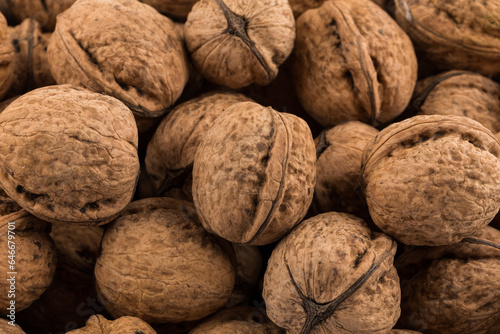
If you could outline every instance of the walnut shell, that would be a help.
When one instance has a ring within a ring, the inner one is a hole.
[[[12,102],[0,115],[0,183],[8,195],[29,212],[45,220],[53,222],[74,222],[90,224],[97,224],[105,222],[113,217],[131,201],[139,171],[139,165],[137,151],[137,130],[131,111],[119,101],[111,97],[91,92],[85,89],[65,85],[44,87],[30,92]]]
[[[398,319],[400,312],[399,304],[400,296],[399,280],[393,264],[396,245],[389,237],[381,233],[372,232],[361,219],[349,214],[331,212],[313,217],[303,222],[278,244],[272,253],[264,278],[263,296],[266,303],[268,316],[279,326],[285,328],[289,334],[302,333],[388,333]]]
[[[304,12],[309,9],[311,9],[319,7],[326,1],[324,0],[289,0],[292,9],[295,17],[297,18]],[[386,5],[388,0],[371,0],[375,3],[377,3],[380,7],[385,8]]]
[[[302,220],[311,202],[315,181],[315,163],[314,142],[309,128],[303,120],[294,115],[278,112],[251,102],[242,102],[230,107],[218,117],[203,139],[195,155],[193,171],[193,200],[203,226],[208,230],[232,242],[262,245],[278,240]]]
[[[498,32],[500,28],[500,7],[496,1],[481,1],[459,0],[452,1],[438,0],[395,0],[394,17],[411,38],[417,51],[421,52],[429,62],[443,69],[460,69],[471,70],[486,75],[496,75],[500,73],[500,68],[498,64],[500,60],[500,36]]]
[[[145,160],[146,171],[150,177],[155,193],[159,196],[172,196],[177,188],[183,189],[181,199],[192,200],[191,187],[185,187],[186,182],[191,185],[193,163],[196,150],[206,132],[212,125],[215,119],[228,107],[239,102],[250,101],[250,99],[238,93],[217,91],[205,94],[181,104],[171,111],[162,121],[155,132],[148,145]]]
[[[11,304],[11,299],[15,301],[15,313],[27,308],[47,289],[53,280],[56,264],[56,251],[53,242],[47,234],[50,225],[33,216],[24,210],[0,217],[0,242],[6,247],[4,251],[0,252],[0,271],[2,279],[0,285],[0,315],[7,315],[12,313],[7,309]],[[11,281],[9,281],[13,276],[15,283],[15,291],[11,292]],[[9,249],[15,252],[14,257],[9,257]],[[14,264],[8,263],[14,259]],[[11,245],[15,249],[10,249]]]
[[[180,20],[186,20],[187,17],[193,6],[198,0],[143,0],[141,1],[151,6],[157,10],[161,13],[170,17]]]
[[[56,23],[56,16],[70,7],[76,0],[7,0],[12,15],[20,22],[26,19],[32,19],[38,21],[43,29],[46,31],[53,31]]]
[[[150,198],[131,203],[106,231],[102,240],[101,251],[95,268],[96,284],[99,296],[107,309],[113,316],[133,315],[152,323],[189,321],[200,319],[214,312],[226,303],[234,285],[235,271],[229,254],[225,252],[224,245],[204,230],[199,224],[195,210],[191,203],[167,198]]]
[[[402,313],[399,323],[403,327],[414,329],[424,333],[445,333],[492,334],[500,331],[500,269],[500,231],[487,226],[478,235],[463,239],[460,243],[448,246],[415,248],[405,253],[397,260],[396,265],[401,276],[402,300]]]
[[[13,82],[16,80],[14,74],[14,66],[15,52],[14,47],[10,41],[9,36],[9,31],[6,20],[2,13],[0,13],[0,99],[3,98],[10,88]]]
[[[156,331],[148,324],[144,321],[138,318],[129,316],[124,316],[112,321],[108,320],[101,315],[92,315],[87,322],[85,327],[67,332],[73,334],[148,334],[156,334]]]
[[[185,26],[185,41],[193,63],[199,73],[209,81],[235,89],[244,87],[254,83],[261,85],[268,85],[277,75],[279,65],[283,63],[292,51],[295,37],[295,23],[292,11],[287,0],[257,0],[243,3],[235,0],[200,0],[194,5],[192,10],[189,14]]]
[[[154,117],[161,116],[180,96],[189,76],[188,64],[182,41],[172,21],[149,6],[134,0],[78,0],[73,6],[58,17],[58,21],[48,49],[49,61],[52,73],[57,83],[66,83],[85,87],[91,90],[113,96],[123,102],[139,116]]]
[[[317,156],[317,163],[316,184],[313,201],[315,208],[318,213],[322,213],[332,211],[338,211],[350,213],[356,213],[367,206],[355,190],[361,171],[361,161],[364,148],[375,138],[379,131],[369,125],[355,121],[351,121],[323,131],[315,140]]]
[[[4,190],[0,188],[0,216],[4,216],[21,210],[22,208],[11,198],[6,194]]]
[[[366,198],[371,217],[379,228],[406,244],[435,246],[457,243],[463,238],[471,235],[491,221],[500,208],[500,144],[491,132],[479,123],[467,117],[447,115],[431,115],[427,116],[416,116],[401,122],[393,124],[382,130],[371,145],[367,147],[363,155],[363,167],[361,175],[361,186]]]
[[[11,322],[15,325],[10,324],[9,321],[11,320],[5,320],[7,319],[0,318],[0,332],[3,334],[26,334],[16,322]]]
[[[391,121],[405,109],[410,100],[417,78],[417,61],[410,39],[391,17],[378,6],[370,1],[361,0],[326,1],[321,7],[309,10],[297,19],[297,37],[294,51],[293,72],[295,76],[295,89],[301,103],[306,111],[324,127],[329,127],[350,120],[357,120],[374,125]]]
[[[477,121],[494,133],[500,132],[500,85],[493,81],[477,73],[462,71],[449,71],[417,82],[412,103],[412,107],[414,111],[424,115],[431,115],[435,114],[446,115],[456,115],[469,117]]]

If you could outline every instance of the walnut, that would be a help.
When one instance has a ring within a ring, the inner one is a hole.
[[[321,7],[309,10],[297,19],[297,37],[294,51],[293,72],[295,76],[295,89],[304,109],[324,127],[329,127],[350,120],[357,120],[374,125],[391,121],[405,109],[410,100],[417,77],[417,61],[410,39],[391,17],[376,4],[365,0],[340,0],[325,2]]]
[[[400,294],[399,281],[393,262],[397,244],[384,234],[371,231],[361,219],[349,214],[330,212],[313,217],[303,222],[278,244],[272,252],[264,278],[264,287],[263,294],[269,318],[279,326],[285,328],[289,334],[342,333],[388,333],[398,319],[400,312]]]
[[[25,334],[25,333],[19,325],[15,322],[14,321],[14,325],[8,323],[10,321],[2,318],[0,318],[0,332],[3,334]]]
[[[185,21],[187,17],[193,6],[198,0],[143,0],[141,1],[151,6],[163,14],[176,19],[179,20]]]
[[[0,241],[6,251],[0,252],[0,271],[2,279],[0,285],[0,315],[8,315],[12,313],[9,309],[11,300],[15,301],[15,313],[27,308],[47,289],[53,280],[56,264],[56,253],[53,241],[47,236],[50,225],[33,216],[24,210],[0,217]],[[10,257],[6,247],[13,244],[7,241],[15,242],[14,248],[9,248],[15,255]],[[11,289],[11,275],[14,275],[15,289]],[[15,261],[13,271],[9,263],[11,259]],[[14,271],[18,274],[8,274]],[[15,292],[8,291],[15,290]]]
[[[6,19],[1,12],[0,15],[0,99],[3,98],[10,88],[15,79],[14,72],[14,67],[15,51],[13,46],[9,38],[9,32]]]
[[[65,85],[44,87],[30,92],[12,102],[0,115],[0,182],[6,193],[22,207],[31,213],[45,220],[53,222],[69,222],[95,224],[103,223],[112,218],[130,202],[139,172],[139,165],[137,153],[137,130],[131,111],[119,101],[111,97],[91,92],[85,89]]]
[[[168,114],[162,121],[155,132],[148,145],[145,161],[146,172],[150,176],[154,191],[157,196],[169,196],[192,201],[191,187],[192,181],[192,170],[195,153],[203,137],[214,121],[225,109],[238,102],[251,101],[246,96],[237,93],[217,91],[205,94],[179,105]]]
[[[214,312],[226,303],[234,285],[235,277],[235,270],[229,254],[225,250],[226,244],[206,232],[199,224],[196,212],[191,203],[168,198],[150,198],[131,203],[106,231],[102,240],[101,253],[97,261],[95,269],[96,285],[98,293],[106,308],[114,317],[129,315],[135,316],[152,323],[189,321],[200,319]]]
[[[314,142],[309,128],[303,120],[291,114],[281,113],[251,102],[242,102],[230,107],[218,117],[203,139],[195,155],[193,170],[193,200],[203,226],[208,230],[232,242],[262,245],[273,242],[282,237],[303,219],[311,202],[315,181],[315,158]]]
[[[500,85],[493,81],[477,73],[462,71],[451,71],[433,76],[417,82],[413,98],[412,105],[413,111],[425,115],[439,114],[444,115],[456,115],[469,117],[477,121],[494,133],[500,132]]]
[[[317,169],[316,184],[313,203],[317,212],[320,213],[332,211],[338,211],[352,213],[357,213],[367,206],[355,191],[361,170],[361,162],[363,150],[375,137],[379,131],[367,124],[355,121],[351,121],[323,131],[315,140],[317,156]]]
[[[235,89],[244,87],[254,83],[261,85],[268,85],[277,75],[279,65],[283,63],[292,51],[295,37],[295,23],[292,11],[287,0],[261,0],[242,2],[234,0],[200,0],[194,5],[192,10],[189,14],[185,26],[185,36],[186,44],[195,68],[209,81]]]
[[[289,0],[291,6],[295,17],[297,18],[304,12],[309,9],[311,9],[319,7],[326,1],[324,0]],[[371,0],[376,3],[381,7],[384,9],[387,3],[387,0]]]
[[[500,26],[500,6],[494,1],[481,1],[459,0],[451,1],[437,0],[395,0],[394,17],[411,38],[417,51],[425,55],[427,61],[443,69],[462,69],[471,70],[482,74],[495,76],[500,73],[500,68],[497,64],[500,60],[500,39],[498,33]]]
[[[434,246],[452,244],[471,235],[491,221],[500,208],[500,144],[491,132],[479,123],[467,117],[447,115],[430,115],[428,116],[416,116],[401,122],[393,124],[382,130],[371,145],[367,147],[363,155],[363,166],[361,176],[361,187],[365,195],[371,216],[376,225],[385,232],[395,237],[405,244]]]
[[[161,116],[180,96],[189,76],[188,64],[182,41],[172,21],[149,6],[133,0],[79,0],[73,6],[58,17],[58,21],[48,49],[49,61],[52,73],[57,83],[66,83],[85,87],[93,91],[108,94],[124,102],[137,116],[150,117]]]
[[[395,262],[401,278],[402,300],[402,313],[399,323],[403,327],[414,329],[424,333],[492,333],[500,333],[500,264],[500,231],[487,227],[480,231],[477,235],[463,239],[460,243],[448,246],[434,247],[419,247],[406,252]]]
[[[85,327],[67,332],[73,334],[156,334],[156,331],[147,323],[139,318],[128,316],[121,317],[113,321],[108,320],[101,315],[94,315],[88,319]]]
[[[21,210],[22,208],[11,198],[6,194],[4,190],[0,188],[0,216],[2,216],[16,212]]]
[[[40,22],[42,28],[46,31],[53,31],[56,23],[56,16],[70,7],[76,0],[6,0],[13,15],[18,21],[22,21],[26,19],[32,19]]]

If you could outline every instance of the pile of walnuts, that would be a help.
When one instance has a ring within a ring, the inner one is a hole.
[[[500,36],[500,5],[497,1],[431,0],[0,0],[0,333],[179,334],[278,334],[415,333],[438,334],[500,334]]]

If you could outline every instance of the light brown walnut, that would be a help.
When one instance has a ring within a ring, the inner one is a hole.
[[[3,334],[25,334],[25,333],[19,325],[15,322],[13,322],[14,324],[14,326],[10,324],[9,323],[10,320],[0,318],[0,332]]]
[[[94,315],[88,319],[85,327],[67,332],[73,334],[156,334],[157,332],[146,322],[136,317],[127,316],[121,317],[115,320],[107,320],[103,315]]]
[[[298,18],[301,14],[309,9],[311,9],[319,7],[326,1],[324,0],[289,0],[291,6],[295,17]],[[378,4],[380,7],[385,9],[388,0],[372,0],[373,2]]]

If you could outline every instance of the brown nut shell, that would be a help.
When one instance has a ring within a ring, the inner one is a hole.
[[[18,21],[23,21],[26,19],[32,19],[38,21],[43,29],[46,31],[53,31],[56,23],[56,16],[70,7],[76,0],[7,0],[11,12]]]
[[[297,36],[294,52],[293,71],[295,78],[295,90],[305,110],[325,128],[351,120],[357,120],[374,125],[390,121],[403,112],[410,100],[417,78],[417,61],[410,39],[391,17],[382,9],[371,1],[361,0],[325,1],[321,7],[309,10],[297,19]]]
[[[14,314],[28,307],[41,296],[51,283],[55,274],[56,262],[56,251],[53,242],[47,233],[51,226],[23,210],[1,217],[0,218],[0,240],[6,251],[0,252],[0,268],[1,272],[0,297],[0,315],[6,315],[10,314],[11,301],[15,301]],[[10,250],[15,254],[9,254]],[[15,289],[11,288],[12,283]]]
[[[25,334],[25,333],[22,329],[15,321],[11,321],[6,319],[0,318],[0,332],[3,334]]]
[[[196,212],[191,203],[168,198],[149,198],[131,203],[106,231],[102,240],[101,251],[95,269],[97,291],[107,310],[115,317],[126,315],[133,315],[152,323],[175,322],[187,321],[200,319],[216,311],[226,303],[233,288],[235,280],[235,270],[229,254],[225,250],[225,244],[204,230],[199,224]]]
[[[67,332],[73,334],[136,334],[140,333],[145,334],[155,334],[157,333],[149,324],[137,317],[125,316],[112,321],[108,320],[101,315],[92,315],[87,322],[85,327]]]
[[[446,115],[430,115],[428,116],[416,116],[401,122],[393,124],[382,130],[371,145],[364,152],[361,185],[364,192],[372,219],[379,228],[406,244],[435,246],[457,243],[463,238],[470,236],[490,222],[500,208],[500,144],[491,132],[479,123],[467,117]]]
[[[301,14],[309,9],[311,9],[319,7],[326,1],[324,0],[289,0],[292,9],[295,17],[298,18]],[[371,0],[376,3],[381,7],[384,9],[388,0]]]
[[[11,198],[6,194],[4,190],[0,188],[0,216],[4,216],[21,210],[22,208]]]
[[[122,101],[139,116],[154,117],[163,115],[167,110],[180,96],[189,76],[188,64],[182,41],[172,21],[149,6],[134,0],[78,0],[71,8],[60,15],[48,49],[48,53],[51,70],[56,82],[83,86],[90,90],[110,95]]]
[[[254,83],[261,85],[268,85],[277,75],[279,66],[286,60],[293,48],[295,36],[295,23],[292,11],[287,0],[257,0],[245,3],[235,0],[200,0],[193,6],[185,25],[185,41],[193,63],[199,73],[209,81],[235,89],[244,87]]]
[[[309,128],[305,122],[296,116],[276,111],[251,102],[244,102],[233,105],[218,117],[203,139],[195,155],[193,171],[193,200],[203,226],[208,230],[231,242],[264,245],[278,240],[302,220],[311,202],[315,181],[315,158],[314,142]]]
[[[14,47],[10,41],[9,34],[9,29],[7,25],[7,21],[0,11],[0,99],[2,99],[6,94],[15,80],[14,69],[15,52]]]
[[[288,334],[351,333],[389,333],[399,317],[400,311],[399,305],[400,299],[399,279],[393,264],[397,244],[384,234],[372,232],[361,219],[349,214],[331,212],[313,217],[303,222],[278,244],[271,256],[264,278],[263,296],[266,303],[268,316],[278,325],[286,329]]]
[[[23,95],[10,104],[0,115],[0,183],[8,195],[29,212],[45,220],[53,222],[72,222],[93,225],[103,223],[112,218],[126,206],[132,198],[139,173],[139,164],[137,152],[138,135],[132,113],[123,103],[111,97],[91,92],[85,89],[65,85],[40,88]]]

